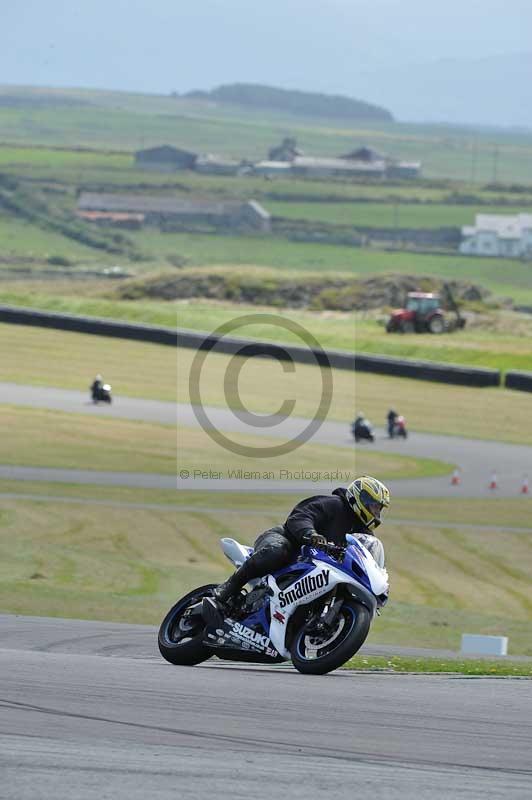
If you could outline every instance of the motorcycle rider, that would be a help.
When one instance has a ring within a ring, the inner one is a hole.
[[[93,401],[98,400],[101,394],[102,389],[103,385],[103,380],[101,375],[97,374],[93,382],[92,383],[90,388]]]
[[[363,412],[359,411],[351,427],[352,434],[356,440],[360,439],[369,439],[370,441],[374,441],[373,429],[371,423],[368,418],[366,418]]]
[[[255,541],[253,554],[223,583],[214,590],[214,598],[218,607],[230,606],[246,583],[282,568],[295,559],[302,545],[323,546],[329,541],[344,547],[346,534],[372,534],[373,530],[381,524],[381,515],[389,505],[390,499],[389,491],[385,485],[371,476],[364,475],[353,480],[347,489],[337,488],[329,495],[313,496],[303,500],[294,507],[283,525],[275,526],[261,534]]]
[[[387,416],[387,422],[388,434],[389,438],[394,438],[394,433],[395,425],[398,418],[398,413],[393,409],[389,409]]]

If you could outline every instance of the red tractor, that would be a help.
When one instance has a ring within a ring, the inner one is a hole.
[[[436,293],[408,292],[407,301],[404,308],[393,311],[386,325],[386,332],[412,333],[416,332],[420,333],[427,332],[438,334],[458,329],[463,328],[466,321],[460,314],[449,288],[444,286],[449,307],[456,313],[456,319],[450,319],[443,308],[440,295]]]

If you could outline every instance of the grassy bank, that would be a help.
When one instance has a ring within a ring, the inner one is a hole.
[[[190,479],[201,478],[200,471],[212,470],[218,473],[220,478],[238,477],[234,471],[243,470],[249,473],[249,479],[258,476],[274,480],[290,480],[286,472],[296,475],[302,471],[315,476],[314,480],[319,481],[319,472],[340,472],[343,476],[343,481],[347,483],[355,473],[377,474],[384,479],[400,478],[431,477],[449,474],[454,466],[434,459],[415,458],[398,454],[390,454],[353,448],[346,432],[346,448],[305,444],[286,456],[259,458],[255,456],[246,457],[232,453],[212,441],[203,430],[194,430],[177,427],[177,463],[178,471],[186,470],[190,475]],[[270,446],[277,446],[281,440],[269,437],[240,435],[231,433],[229,437],[235,443],[260,450]]]
[[[89,399],[89,386],[95,375],[101,373],[112,385],[117,396],[123,395],[171,401],[175,401],[177,376],[177,356],[175,348],[146,343],[15,325],[0,324],[0,380],[42,386],[49,386],[86,391]]]
[[[321,471],[342,472],[346,483],[354,472],[374,472],[387,479],[399,477],[430,477],[450,473],[452,466],[435,460],[365,451],[356,454],[346,437],[348,446],[344,448],[329,447],[324,445],[305,444],[293,452],[283,456],[264,458],[237,455],[216,444],[203,430],[169,426],[104,417],[105,409],[100,417],[0,405],[0,411],[4,425],[0,462],[7,465],[129,472],[176,474],[183,469],[189,470],[191,479],[199,478],[202,471],[211,470],[228,479],[237,471],[271,473],[271,479],[288,480],[287,473],[315,473],[318,465]],[[280,443],[277,438],[231,434],[230,438],[240,445],[259,450]]]
[[[503,658],[495,660],[483,659],[470,659],[423,658],[399,656],[380,657],[358,655],[353,658],[345,665],[348,670],[395,673],[435,673],[458,674],[471,676],[502,677],[532,677],[532,664],[523,662],[507,661]]]
[[[25,466],[114,471],[175,474],[176,456],[176,442],[175,427],[113,418],[104,419],[86,415],[2,405],[0,409],[3,425],[0,461],[4,464]]]

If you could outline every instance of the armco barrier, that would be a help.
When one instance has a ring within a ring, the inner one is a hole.
[[[174,346],[177,344],[177,334],[175,330],[163,327],[117,321],[50,312],[39,311],[31,309],[0,306],[0,322],[57,329],[103,336],[130,339]]]
[[[355,360],[355,369],[360,372],[364,371],[417,379],[461,385],[479,387],[500,386],[500,372],[494,369],[458,366],[433,362],[403,359],[382,356],[358,354]]]
[[[240,353],[247,356],[274,358],[283,361],[292,360],[299,363],[329,365],[334,368],[369,372],[452,384],[481,387],[500,385],[500,374],[498,370],[457,366],[425,361],[410,360],[367,354],[355,354],[339,351],[316,351],[305,347],[252,341],[233,337],[224,337],[220,340],[216,336],[183,329],[173,329],[163,327],[40,311],[31,309],[0,306],[0,322],[43,327],[110,337],[124,338],[173,346],[209,350],[216,345],[216,351],[228,354]]]
[[[506,373],[505,380],[505,388],[511,389],[532,392],[532,372],[510,371]]]

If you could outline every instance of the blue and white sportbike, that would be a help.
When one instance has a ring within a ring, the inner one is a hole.
[[[221,659],[259,663],[278,663],[290,660],[299,672],[310,674],[324,674],[341,666],[359,650],[367,636],[373,619],[388,598],[389,586],[388,575],[384,565],[384,551],[381,541],[375,536],[363,534],[358,536],[346,535],[346,547],[328,544],[319,549],[304,545],[296,562],[274,573],[250,582],[248,592],[242,592],[225,617],[209,599],[216,585],[207,585],[194,590],[179,600],[167,614],[160,627],[158,640],[160,652],[167,661],[177,665],[196,665],[215,655]],[[254,551],[229,538],[223,538],[220,543],[225,554],[237,568]]]

